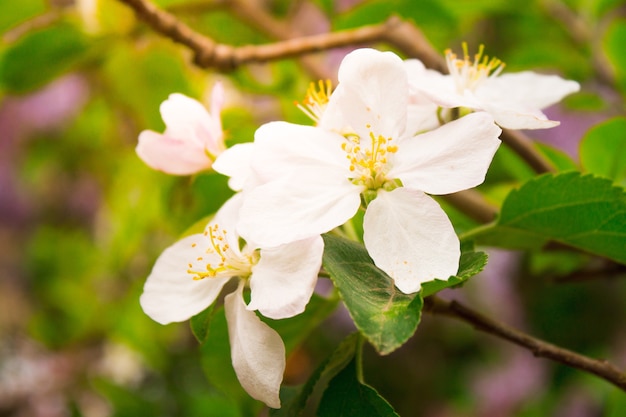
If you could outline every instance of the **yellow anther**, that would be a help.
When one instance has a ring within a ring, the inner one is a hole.
[[[220,276],[225,277],[236,276],[246,276],[250,274],[251,268],[258,260],[254,254],[245,255],[237,251],[233,251],[226,238],[227,231],[223,229],[217,224],[213,224],[206,228],[204,234],[207,238],[208,244],[204,252],[209,256],[209,260],[214,260],[214,262],[200,263],[205,261],[205,257],[201,256],[197,257],[194,263],[189,263],[187,273],[191,274],[194,280],[200,280]],[[193,243],[191,247],[196,247],[197,243]]]
[[[341,148],[347,153],[346,157],[350,160],[349,170],[358,174],[351,180],[356,183],[364,185],[369,189],[376,189],[385,184],[388,160],[387,155],[397,151],[397,146],[390,144],[393,138],[388,138],[381,135],[377,135],[370,129],[369,136],[369,140],[364,149],[359,136],[353,135],[346,138],[346,142],[342,143]],[[368,127],[372,126],[367,124]]]
[[[497,76],[503,69],[505,65],[502,61],[494,57],[490,59],[487,55],[484,55],[484,45],[480,45],[478,51],[471,60],[467,44],[465,41],[462,45],[464,55],[462,60],[448,48],[445,52],[446,60],[449,71],[455,82],[458,92],[462,93],[466,90],[474,91],[482,82],[488,78]]]
[[[321,118],[322,115],[325,110],[332,93],[332,81],[328,80],[319,80],[316,86],[315,82],[311,82],[302,103],[295,102],[296,106],[315,122],[317,124]]]

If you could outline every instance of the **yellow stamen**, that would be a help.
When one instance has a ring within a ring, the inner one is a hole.
[[[490,58],[484,54],[484,45],[480,45],[478,51],[474,56],[472,61],[469,54],[467,43],[463,42],[462,46],[464,55],[462,60],[449,49],[445,51],[447,65],[451,75],[454,79],[458,93],[462,93],[466,90],[474,91],[485,80],[489,78],[498,76],[506,65],[500,60],[494,57]]]
[[[370,131],[369,138],[369,144],[363,150],[360,136],[353,135],[346,137],[346,141],[342,143],[341,147],[346,153],[346,158],[350,161],[349,170],[357,175],[352,179],[356,184],[363,185],[368,189],[379,189],[387,180],[386,175],[388,160],[386,155],[397,152],[398,148],[396,145],[391,145],[393,138],[387,138]],[[368,125],[368,129],[372,126]]]
[[[194,280],[200,280],[219,276],[226,277],[238,275],[239,276],[246,276],[250,274],[252,265],[257,262],[253,258],[254,255],[249,256],[233,251],[228,243],[226,237],[228,231],[223,229],[217,224],[212,224],[205,229],[204,236],[208,237],[209,245],[205,250],[205,254],[217,256],[217,262],[203,264],[204,256],[196,257],[197,265],[190,263],[188,265],[187,273],[191,274]],[[192,243],[190,247],[195,248],[198,243]]]
[[[332,81],[328,80],[319,80],[316,86],[315,82],[311,82],[302,103],[295,102],[295,105],[317,124],[326,108],[332,92]]]

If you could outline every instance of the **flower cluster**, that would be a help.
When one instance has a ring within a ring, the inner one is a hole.
[[[449,76],[425,69],[417,59],[404,61],[392,53],[361,48],[347,55],[339,68],[337,88],[331,92],[330,81],[312,85],[300,107],[315,121],[314,127],[278,121],[265,124],[256,131],[254,142],[225,148],[219,115],[223,102],[222,86],[215,86],[210,116],[200,104],[179,94],[172,95],[160,108],[167,127],[163,137],[153,132],[142,132],[137,152],[148,165],[172,174],[188,174],[210,168],[230,177],[230,186],[238,193],[223,205],[203,233],[187,236],[169,248],[158,259],[144,287],[141,304],[145,312],[158,323],[184,321],[211,305],[231,279],[239,282],[224,300],[233,366],[242,385],[250,395],[272,407],[281,407],[278,395],[285,363],[285,352],[281,337],[258,317],[255,311],[272,319],[288,318],[303,312],[314,290],[324,250],[321,235],[352,221],[358,211],[363,210],[363,242],[374,263],[392,278],[398,290],[408,294],[419,291],[423,283],[436,279],[446,280],[459,270],[460,242],[446,214],[432,196],[461,191],[481,184],[500,142],[501,127],[533,129],[555,126],[540,110],[579,88],[577,83],[556,77],[527,73],[500,75],[503,65],[499,60],[483,57],[482,50],[472,59],[448,53]],[[244,289],[250,287],[250,300],[246,305]]]

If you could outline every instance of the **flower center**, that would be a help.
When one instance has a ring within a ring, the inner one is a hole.
[[[484,55],[484,45],[480,45],[478,52],[474,55],[474,59],[471,61],[468,51],[467,43],[463,42],[464,59],[461,59],[449,49],[445,52],[448,69],[455,82],[458,93],[462,93],[466,90],[475,91],[480,84],[490,77],[494,77],[498,76],[505,66],[503,62],[495,57],[490,59],[487,55]]]
[[[361,138],[357,135],[347,135],[345,140],[340,147],[346,152],[346,156],[350,163],[349,170],[355,174],[351,181],[358,185],[363,185],[368,189],[375,190],[382,187],[387,181],[386,175],[388,166],[388,154],[397,152],[398,147],[391,144],[393,138],[386,138],[381,135],[376,135],[370,131],[369,139],[369,143],[362,143]]]
[[[252,266],[258,262],[257,254],[244,255],[238,250],[233,250],[228,242],[226,238],[227,230],[222,229],[218,224],[210,224],[204,232],[210,243],[204,252],[207,256],[199,255],[194,262],[188,264],[188,268],[187,272],[192,275],[194,280],[201,280],[206,278],[238,276],[243,277],[250,275]],[[192,248],[196,248],[198,243],[192,243]]]
[[[317,124],[318,124],[326,108],[332,92],[332,84],[330,80],[319,80],[317,85],[311,81],[305,97],[302,103],[295,102],[295,105]]]

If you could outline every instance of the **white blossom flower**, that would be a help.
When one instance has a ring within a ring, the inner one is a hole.
[[[341,112],[336,129],[304,126],[280,122],[268,123],[257,130],[252,168],[261,184],[247,191],[238,228],[243,234],[264,245],[273,246],[325,233],[344,223],[354,216],[364,200],[367,205],[364,221],[364,243],[375,263],[393,278],[397,287],[406,294],[418,291],[422,283],[437,278],[446,279],[457,272],[460,254],[459,241],[447,216],[434,200],[425,194],[446,194],[476,186],[483,181],[490,162],[500,142],[498,138],[501,131],[493,122],[493,118],[485,113],[472,114],[426,133],[415,135],[413,130],[407,132],[408,80],[403,61],[393,53],[384,53],[369,49],[360,49],[346,56],[339,70],[339,84],[325,110]],[[350,126],[353,133],[342,135],[345,126]]]
[[[150,130],[146,130],[140,133],[136,151],[138,155],[148,166],[166,173],[176,175],[190,175],[210,168],[215,158],[226,149],[220,116],[221,110],[224,104],[224,90],[221,83],[216,83],[213,88],[211,96],[211,115],[200,102],[179,93],[171,94],[168,99],[161,104],[160,111],[166,126],[165,132],[161,134]]]
[[[541,110],[562,100],[565,96],[578,91],[580,87],[577,82],[564,79],[556,75],[544,75],[529,71],[501,75],[504,65],[499,59],[485,57],[483,45],[471,60],[467,50],[467,44],[463,44],[464,56],[462,60],[449,50],[445,52],[449,75],[445,75],[433,70],[408,71],[411,88],[443,108],[462,108],[488,112],[493,116],[497,124],[504,128],[515,129],[539,129],[557,126],[560,122],[549,120]]]
[[[212,166],[213,170],[224,175],[229,177],[228,184],[231,189],[235,191],[241,191],[246,183],[251,178],[251,161],[254,151],[254,144],[250,142],[234,145],[223,152],[217,157]]]
[[[224,204],[202,234],[195,234],[184,238],[165,250],[156,262],[152,271],[146,282],[140,300],[141,306],[146,314],[161,324],[184,321],[201,312],[214,302],[224,286],[232,278],[238,278],[240,283],[236,292],[226,296],[224,304],[229,333],[233,366],[241,384],[250,395],[274,408],[280,408],[279,390],[285,365],[285,350],[280,336],[256,316],[254,309],[272,319],[291,317],[303,312],[312,294],[321,264],[323,242],[320,236],[310,238],[269,249],[259,249],[249,244],[240,248],[240,236],[236,233],[235,226],[242,201],[242,194],[237,194]],[[251,287],[251,302],[246,306],[242,291],[247,282]]]

